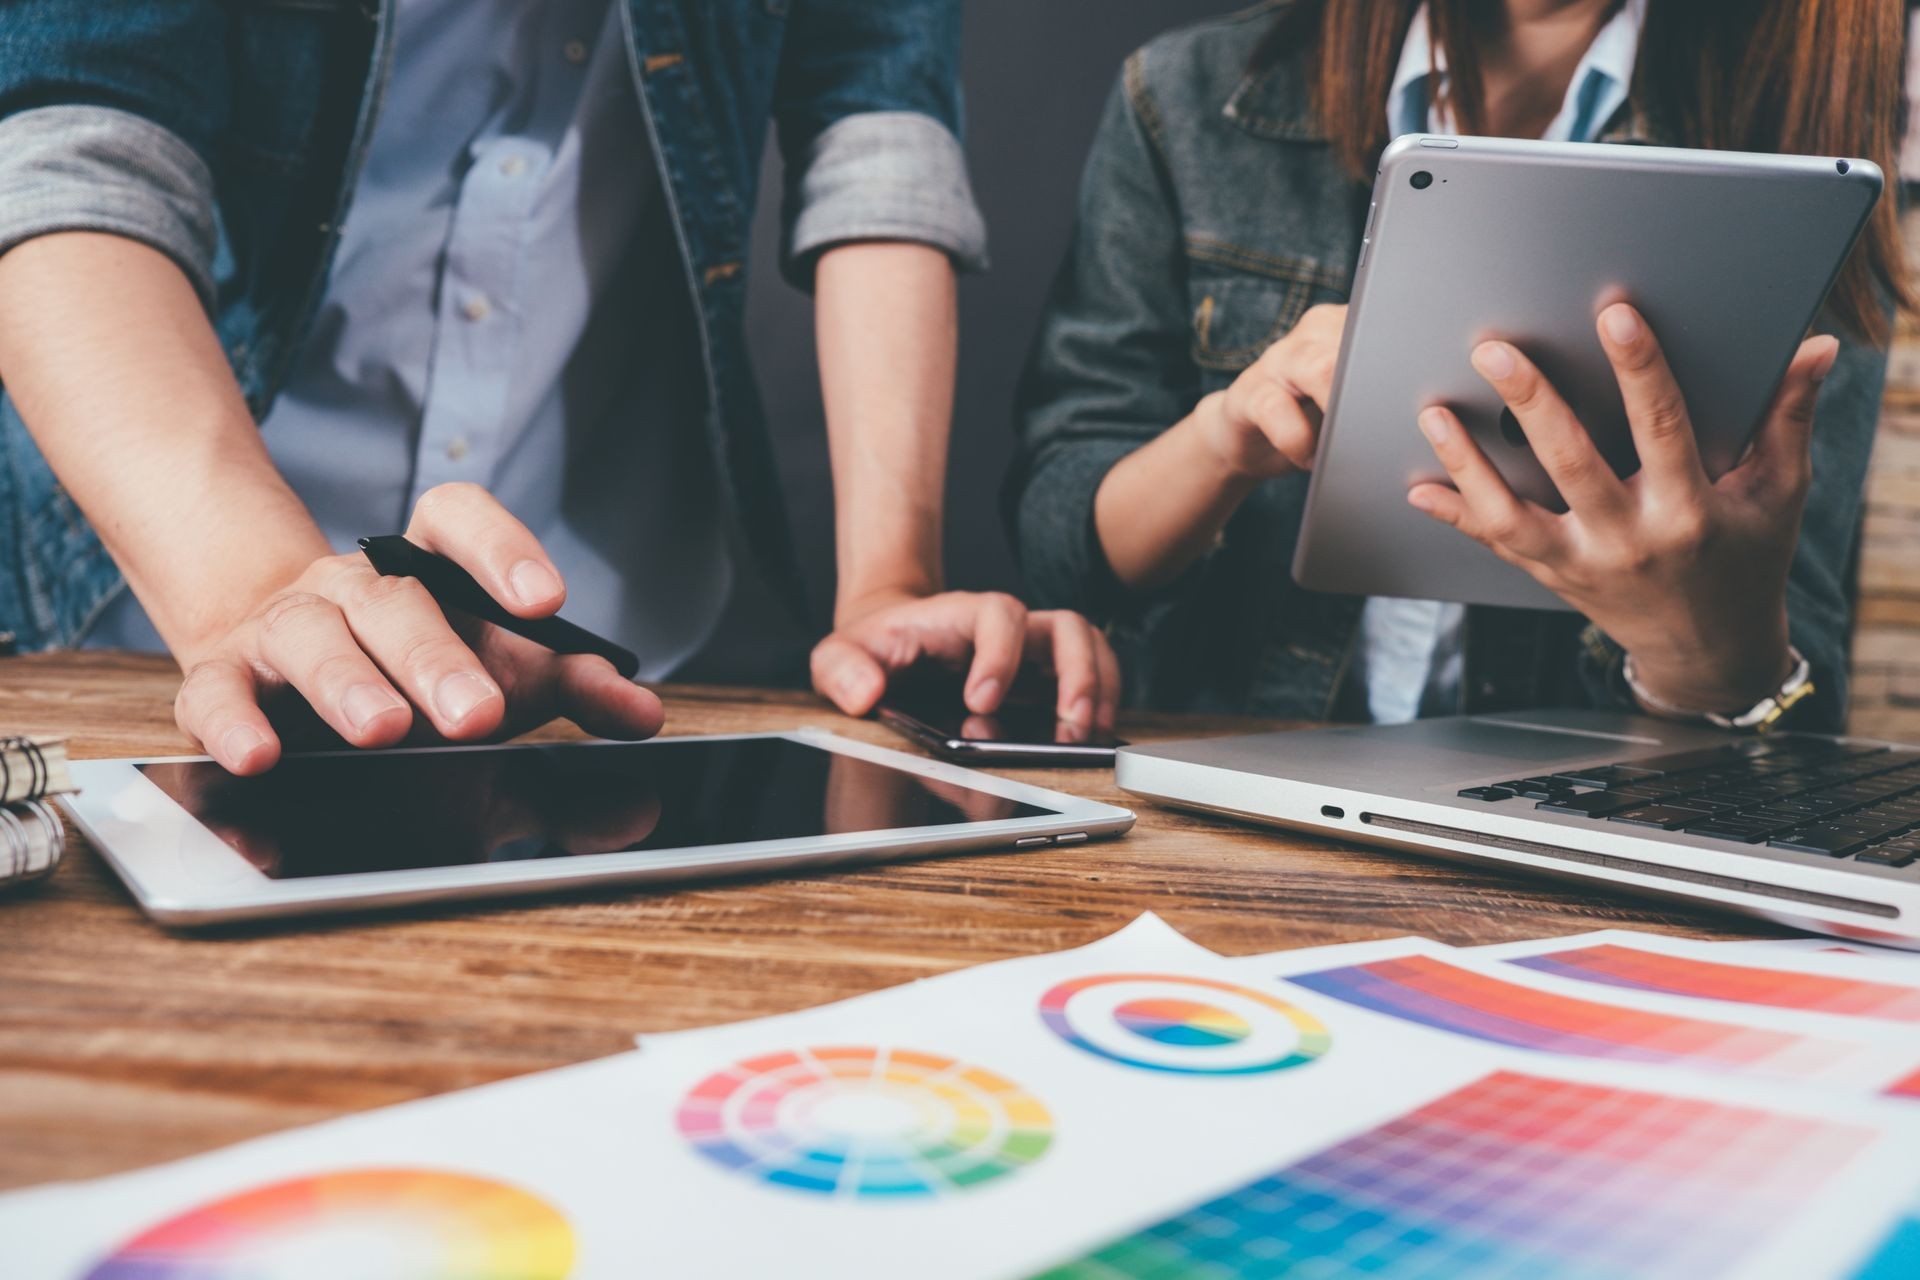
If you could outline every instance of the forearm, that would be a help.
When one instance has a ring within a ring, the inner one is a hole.
[[[1206,416],[1221,412],[1221,395],[1205,398],[1189,416],[1116,464],[1102,483],[1095,498],[1095,524],[1106,558],[1117,579],[1130,590],[1153,590],[1174,580],[1212,546],[1236,509],[1257,484],[1257,478],[1228,464],[1208,439]]]
[[[84,511],[168,645],[183,661],[251,608],[254,602],[329,550],[324,538],[268,456],[190,281],[168,257],[127,239],[92,233],[65,233],[33,239],[0,256],[0,378],[55,474]]]
[[[929,594],[941,590],[943,496],[957,354],[957,319],[954,272],[946,253],[922,244],[862,241],[832,248],[819,259],[815,280],[819,360],[836,506],[837,617],[858,601],[890,593]]]

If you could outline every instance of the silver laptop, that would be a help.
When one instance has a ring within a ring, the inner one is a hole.
[[[1156,801],[1347,840],[1605,884],[1618,889],[1709,903],[1807,930],[1920,950],[1920,749],[1869,740],[1787,734],[1747,737],[1624,714],[1560,710],[1438,719],[1393,726],[1360,726],[1125,747],[1117,755],[1117,780],[1124,790]]]

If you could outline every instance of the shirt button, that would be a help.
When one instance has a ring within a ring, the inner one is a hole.
[[[462,460],[467,454],[469,450],[468,442],[462,437],[455,437],[445,446],[445,454],[448,459],[455,462]]]
[[[500,173],[509,179],[518,177],[526,168],[526,162],[524,157],[518,154],[510,154],[500,161],[498,168]]]
[[[468,298],[462,307],[462,313],[467,320],[474,322],[478,322],[487,318],[491,310],[489,302],[484,296],[475,295]]]
[[[584,41],[577,39],[567,41],[564,45],[562,51],[566,60],[570,63],[577,66],[585,63],[589,52],[588,47]]]

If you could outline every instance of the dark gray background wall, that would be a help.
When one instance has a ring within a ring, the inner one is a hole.
[[[975,192],[988,220],[993,270],[960,282],[961,354],[948,490],[946,535],[949,584],[957,588],[1018,590],[1018,579],[998,514],[997,495],[1011,449],[1010,407],[1015,383],[1043,299],[1070,230],[1081,165],[1102,106],[1126,55],[1157,32],[1237,6],[1221,0],[969,0],[963,62],[967,113],[966,144]],[[756,229],[747,325],[774,432],[809,593],[822,624],[830,617],[833,585],[832,499],[814,355],[810,299],[785,285],[777,269],[779,158],[769,153]],[[810,639],[786,621],[744,566],[737,597],[710,651],[687,673],[694,678],[803,681]]]

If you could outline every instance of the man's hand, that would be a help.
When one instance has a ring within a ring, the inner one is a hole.
[[[927,658],[967,672],[963,695],[968,709],[979,715],[997,711],[1023,663],[1037,665],[1057,678],[1057,716],[1072,725],[1112,730],[1121,690],[1119,663],[1105,636],[1078,614],[1066,611],[1029,612],[1019,600],[1001,593],[949,592],[923,597],[897,592],[851,603],[840,610],[835,631],[816,646],[810,663],[815,688],[849,715],[864,716],[883,698],[890,676]]]
[[[449,619],[417,580],[381,577],[359,553],[317,559],[214,641],[178,655],[186,675],[175,704],[177,723],[224,766],[236,774],[258,774],[277,762],[287,730],[311,713],[351,746],[387,747],[412,737],[470,741],[520,732],[559,714],[602,737],[645,738],[658,731],[664,714],[656,695],[621,678],[604,657],[562,655],[464,615]],[[532,533],[478,486],[451,483],[427,492],[419,502],[406,536],[462,565],[506,610],[534,619],[558,612],[566,593],[560,576]]]

